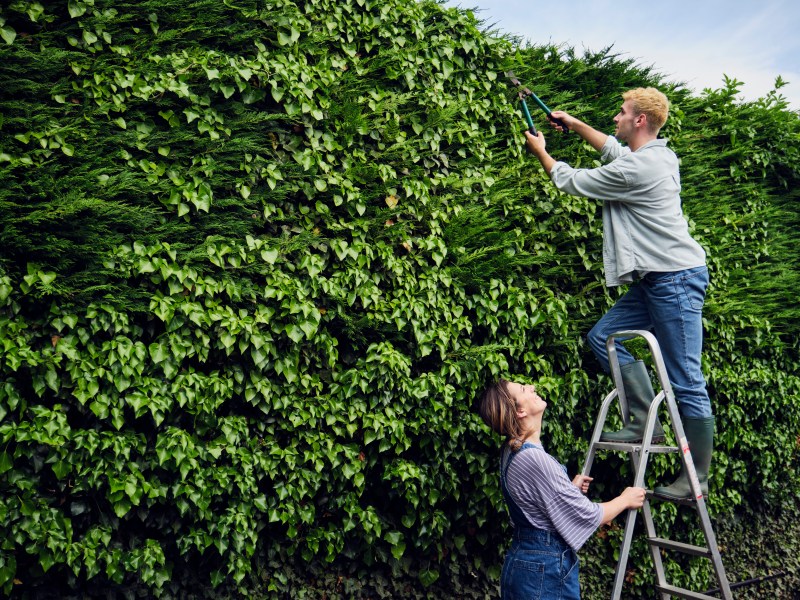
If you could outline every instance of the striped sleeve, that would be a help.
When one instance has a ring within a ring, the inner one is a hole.
[[[602,519],[602,507],[597,503],[592,502],[574,486],[559,463],[542,449],[537,448],[518,452],[507,473],[507,485],[510,495],[532,526],[542,529],[557,531],[569,546],[578,551],[599,526]]]

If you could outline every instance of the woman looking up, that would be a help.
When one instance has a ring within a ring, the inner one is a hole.
[[[577,552],[600,525],[609,522],[626,509],[634,509],[643,506],[645,489],[628,487],[617,497],[606,503],[594,503],[585,496],[592,478],[578,474],[571,482],[564,466],[546,452],[541,442],[542,418],[547,405],[532,385],[525,385],[500,379],[485,390],[479,402],[479,413],[489,427],[506,438],[502,451],[500,466],[501,487],[509,512],[513,528],[512,544],[506,556],[501,577],[501,599],[528,598],[539,600],[576,600],[580,598]]]

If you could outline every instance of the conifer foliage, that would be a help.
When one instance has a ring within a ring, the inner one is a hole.
[[[284,595],[314,583],[284,573],[284,565],[329,565],[345,575],[344,595],[360,596],[378,572],[403,583],[406,597],[492,589],[508,531],[495,471],[495,440],[472,411],[473,398],[497,375],[536,379],[549,400],[548,449],[574,465],[584,451],[592,414],[604,389],[580,336],[611,300],[601,286],[598,207],[593,200],[564,197],[522,152],[520,115],[503,73],[511,67],[559,107],[611,116],[622,88],[658,81],[657,75],[605,52],[580,58],[553,46],[521,48],[515,41],[482,32],[472,13],[412,0],[39,1],[15,0],[0,13],[0,587],[29,594],[68,589],[77,596],[121,589],[176,596],[216,586]],[[792,308],[775,323],[757,311],[748,315],[720,285],[713,294],[708,352],[723,431],[716,511],[747,510],[753,494],[796,507],[798,498],[776,484],[786,465],[796,464],[800,431],[798,348],[790,339]],[[706,140],[690,122],[715,98],[694,98],[675,85],[669,90],[681,108],[670,132],[678,146],[708,157],[733,144],[712,176],[733,186],[727,217],[752,226],[719,233],[714,210],[696,228],[705,245],[758,248],[764,274],[773,273],[768,253],[777,247],[789,265],[798,265],[797,252],[758,218],[767,214],[795,215],[792,205],[774,198],[797,183],[797,119],[777,97],[750,110],[777,112],[770,127],[786,134],[785,144],[763,146],[760,160],[742,154],[728,127],[725,140]],[[781,428],[766,448],[741,398],[741,386],[760,384],[759,426]],[[587,578],[606,576],[599,557],[613,550],[614,533],[588,549]],[[552,137],[554,146],[588,164],[593,159],[574,137]],[[717,274],[735,282],[746,265],[712,253]],[[770,300],[785,308],[791,273]],[[648,586],[650,574],[641,572],[631,585]]]

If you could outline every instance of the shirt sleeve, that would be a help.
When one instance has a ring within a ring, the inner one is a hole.
[[[507,484],[511,495],[517,505],[532,525],[557,531],[569,546],[578,551],[599,526],[602,519],[602,507],[597,503],[592,502],[573,485],[559,463],[544,451],[526,451],[517,456],[509,469]]]
[[[598,199],[606,201],[624,201],[629,198],[630,183],[624,171],[614,162],[592,169],[574,168],[563,162],[555,162],[550,174],[552,181],[558,189],[572,195]]]
[[[608,136],[603,146],[600,150],[601,154],[601,161],[607,163],[631,152],[629,147],[623,145],[613,136]]]
[[[546,510],[554,526],[566,543],[576,551],[580,549],[600,525],[602,518],[602,507],[597,503],[592,502],[564,475],[560,489],[554,497],[554,501],[546,504]]]
[[[614,136],[608,136],[604,145],[601,149],[601,161],[607,164],[594,168],[574,168],[563,162],[559,161],[554,164],[550,174],[552,180],[558,189],[571,195],[582,196],[607,201],[636,202],[638,197],[630,194],[631,189],[636,183],[637,177],[631,166],[630,161],[623,159],[631,154],[630,148],[621,144]]]

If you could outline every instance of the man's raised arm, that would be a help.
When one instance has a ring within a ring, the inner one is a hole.
[[[600,151],[606,142],[608,135],[601,132],[563,111],[552,111],[549,117],[557,118],[572,131],[573,131],[590,144],[595,150]],[[551,126],[557,128],[560,127],[551,121]]]

